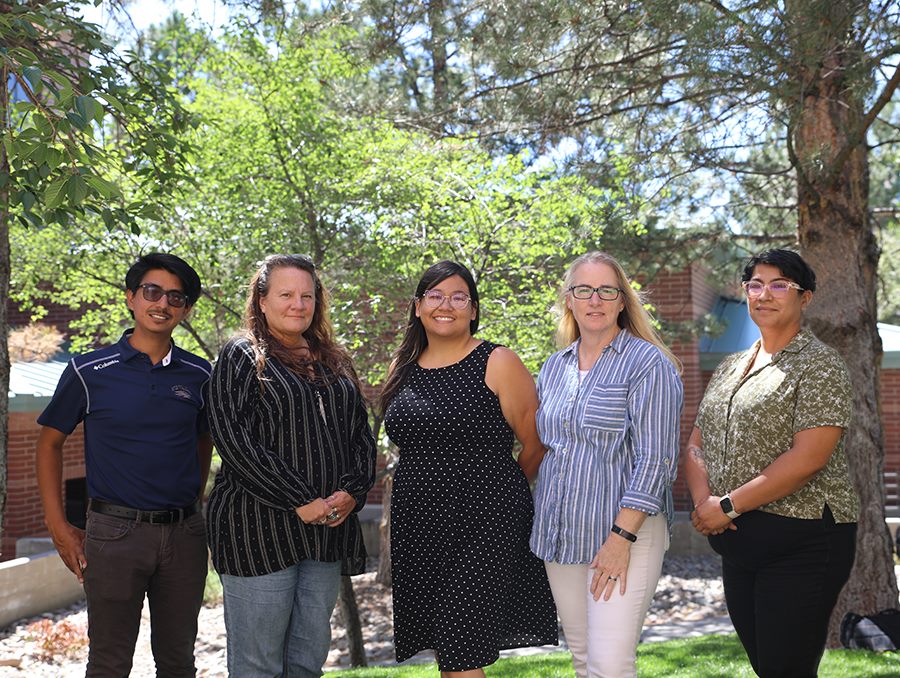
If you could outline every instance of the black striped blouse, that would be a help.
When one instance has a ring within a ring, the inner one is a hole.
[[[240,576],[257,576],[282,570],[307,558],[327,562],[342,561],[342,574],[357,574],[364,571],[366,554],[357,514],[373,484],[376,450],[361,393],[348,378],[334,378],[319,384],[297,376],[274,359],[267,360],[262,390],[249,342],[243,337],[230,340],[222,350],[211,375],[207,400],[211,431],[222,465],[209,498],[207,525],[213,564],[219,573]],[[319,497],[326,497],[338,490],[348,491],[357,501],[354,513],[337,528],[304,524],[293,510]]]

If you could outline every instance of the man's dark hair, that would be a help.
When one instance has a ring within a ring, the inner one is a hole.
[[[742,282],[749,281],[752,277],[756,266],[761,264],[770,265],[778,269],[784,277],[795,282],[804,289],[814,293],[816,289],[816,276],[814,271],[804,259],[795,251],[784,249],[771,249],[753,256],[747,263],[742,274]]]
[[[162,269],[174,274],[180,280],[183,292],[187,298],[188,306],[193,306],[199,298],[201,291],[201,281],[199,275],[189,264],[179,257],[171,254],[163,253],[150,253],[140,257],[131,267],[126,274],[125,280],[126,288],[135,294],[148,271]]]

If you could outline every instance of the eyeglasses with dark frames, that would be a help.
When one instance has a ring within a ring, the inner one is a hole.
[[[143,298],[147,301],[154,302],[158,301],[165,295],[169,305],[176,308],[180,308],[187,305],[188,299],[184,293],[178,290],[163,290],[160,286],[150,283],[145,283],[138,286],[141,289]]]
[[[588,285],[576,285],[568,288],[568,292],[576,299],[581,300],[590,300],[595,292],[601,300],[608,301],[616,300],[623,291],[619,288],[608,286],[592,287]]]

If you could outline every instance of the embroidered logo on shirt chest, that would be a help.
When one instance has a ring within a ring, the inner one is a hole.
[[[174,395],[182,399],[191,400],[193,397],[191,393],[187,387],[180,385],[175,385],[170,388]]]

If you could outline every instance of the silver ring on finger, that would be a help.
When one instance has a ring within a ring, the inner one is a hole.
[[[618,581],[619,578],[616,576],[609,576],[609,580],[614,581]]]

